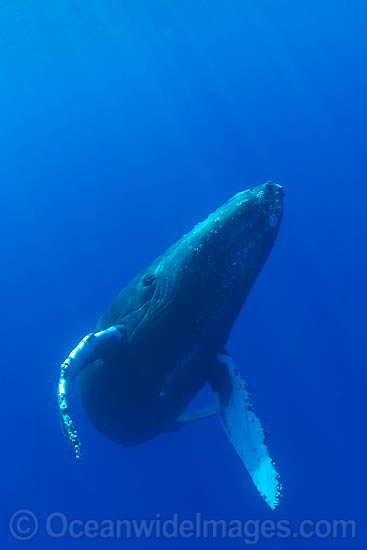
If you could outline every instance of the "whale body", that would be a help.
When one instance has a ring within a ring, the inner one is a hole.
[[[135,445],[149,440],[162,433],[176,430],[187,424],[218,413],[222,426],[269,507],[274,508],[279,504],[281,485],[274,464],[268,453],[263,429],[253,410],[250,392],[225,347],[233,325],[274,244],[283,214],[283,191],[280,185],[269,182],[236,194],[183,237],[130,282],[112,302],[98,322],[95,331],[84,338],[62,365],[58,389],[58,397],[63,427],[78,459],[81,455],[80,441],[71,418],[67,401],[68,383],[77,378],[81,403],[90,422],[109,439],[125,445]],[[184,410],[205,384],[209,384],[215,394],[216,408],[187,415]]]

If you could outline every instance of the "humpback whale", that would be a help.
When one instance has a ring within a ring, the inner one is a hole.
[[[273,509],[278,505],[282,486],[273,461],[269,455],[262,426],[254,411],[250,390],[226,349],[226,344],[235,321],[274,244],[283,214],[283,189],[271,181],[236,194],[185,235],[132,280],[112,302],[98,322],[95,331],[85,336],[62,364],[58,386],[58,401],[64,433],[71,444],[76,458],[81,458],[81,442],[71,417],[67,398],[69,384],[77,378],[81,402],[87,417],[97,430],[113,441],[126,445],[134,445],[145,442],[160,434],[180,429],[184,425],[204,419],[217,413],[224,430],[266,503]],[[184,410],[205,384],[209,384],[215,396],[215,407],[189,415]]]

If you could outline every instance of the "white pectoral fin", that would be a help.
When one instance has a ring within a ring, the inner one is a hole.
[[[89,364],[97,359],[101,358],[110,350],[116,349],[124,343],[125,339],[124,326],[114,326],[100,332],[88,334],[69,355],[66,360],[62,363],[58,386],[58,401],[62,428],[65,436],[73,448],[74,454],[77,459],[81,458],[81,446],[79,438],[70,415],[67,400],[67,391],[69,383],[73,381]]]
[[[183,426],[184,425],[193,423],[213,417],[217,414],[217,407],[207,407],[194,412],[189,413],[184,413],[179,416],[176,421],[179,426]]]
[[[227,382],[231,382],[222,393],[218,388],[218,410],[221,422],[225,432],[249,473],[255,485],[264,499],[271,509],[275,509],[279,503],[282,487],[273,461],[269,455],[265,440],[264,430],[253,409],[249,388],[247,384],[241,377],[230,356],[222,354],[217,356],[217,360],[226,371]]]

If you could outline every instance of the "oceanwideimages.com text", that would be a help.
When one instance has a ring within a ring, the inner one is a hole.
[[[330,520],[323,519],[317,520],[305,519],[297,525],[286,519],[282,519],[275,521],[270,519],[262,520],[249,519],[244,521],[239,519],[226,520],[222,519],[208,519],[198,512],[193,519],[183,518],[177,513],[168,518],[163,518],[160,513],[150,519],[84,519],[72,518],[61,512],[53,512],[41,519],[33,511],[24,509],[15,511],[9,521],[9,529],[12,537],[20,541],[28,541],[34,539],[42,533],[53,539],[69,538],[74,539],[241,539],[248,545],[256,545],[261,540],[300,538],[301,539],[355,539],[357,535],[357,523],[353,520],[340,519]]]

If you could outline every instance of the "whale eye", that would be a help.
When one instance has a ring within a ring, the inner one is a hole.
[[[155,276],[151,274],[145,275],[142,281],[142,285],[145,287],[151,286],[155,281]]]

